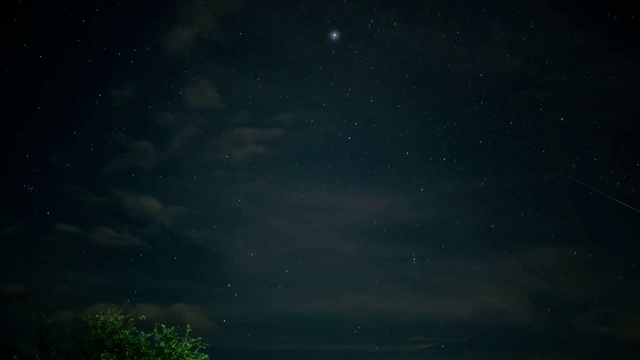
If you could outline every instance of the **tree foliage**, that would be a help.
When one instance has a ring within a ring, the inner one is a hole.
[[[152,360],[162,359],[171,360],[206,360],[210,358],[201,352],[207,346],[200,337],[191,337],[191,327],[187,325],[184,335],[180,336],[175,328],[160,324],[156,324],[152,332],[146,332],[139,330],[136,326],[139,321],[144,320],[144,316],[136,319],[119,311],[108,310],[82,319],[79,326],[72,334],[71,345],[65,348],[57,346],[51,339],[51,320],[41,316],[36,318],[37,328],[35,342],[36,352],[32,354],[26,354],[15,347],[5,345],[5,350],[0,353],[0,358],[40,360]]]

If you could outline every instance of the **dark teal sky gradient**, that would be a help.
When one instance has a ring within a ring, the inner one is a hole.
[[[563,3],[561,7],[534,1],[502,6],[489,1],[412,1],[258,2],[233,0],[110,5],[94,4],[21,8],[5,16],[7,56],[3,59],[3,170],[0,208],[2,325],[16,330],[4,338],[29,342],[28,309],[38,305],[63,325],[72,316],[114,307],[172,325],[191,324],[210,346],[214,359],[541,359],[633,359],[640,351],[639,214],[560,174],[565,174],[636,208],[640,207],[638,141],[638,19],[630,11],[600,2]],[[333,29],[341,32],[336,42],[328,36]]]

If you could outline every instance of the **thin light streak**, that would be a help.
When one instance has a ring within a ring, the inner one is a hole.
[[[582,182],[579,180],[568,175],[563,174],[561,173],[562,176],[566,177],[571,180],[588,188],[614,201],[639,213],[640,213],[640,209],[638,209],[632,206],[601,191],[587,184]]]

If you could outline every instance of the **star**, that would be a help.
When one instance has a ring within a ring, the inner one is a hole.
[[[329,34],[329,36],[330,40],[335,42],[339,40],[340,38],[340,32],[337,30],[331,30]]]

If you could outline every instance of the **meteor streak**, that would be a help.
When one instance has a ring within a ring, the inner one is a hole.
[[[570,176],[561,173],[561,175],[575,182],[596,192],[616,202],[637,212],[640,213],[640,210],[607,194],[584,183]]]

